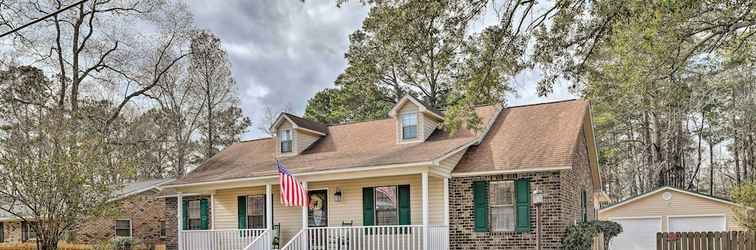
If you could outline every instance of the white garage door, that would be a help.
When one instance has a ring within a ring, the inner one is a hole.
[[[694,232],[717,231],[725,231],[726,227],[726,221],[725,216],[689,216],[685,217],[669,216],[669,232]]]
[[[656,249],[656,233],[661,231],[661,218],[630,218],[626,219],[611,219],[619,224],[623,227],[623,232],[610,241],[610,249],[615,250],[643,250]]]

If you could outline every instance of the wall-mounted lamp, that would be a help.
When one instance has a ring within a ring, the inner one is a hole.
[[[544,200],[544,196],[543,192],[539,189],[532,192],[534,193],[532,195],[533,199],[533,204],[537,206],[543,204]]]
[[[543,192],[539,189],[536,189],[532,194],[532,201],[536,208],[536,248],[537,250],[541,250],[542,249],[541,242],[541,207],[544,201],[544,196]]]
[[[342,189],[337,189],[334,193],[334,201],[336,202],[340,202],[342,199],[343,194],[341,190]]]

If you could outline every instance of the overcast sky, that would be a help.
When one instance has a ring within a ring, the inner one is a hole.
[[[354,4],[336,8],[334,0],[310,0],[303,2],[296,0],[255,1],[243,0],[225,0],[221,2],[216,1],[192,0],[191,7],[197,22],[200,26],[217,34],[222,40],[231,60],[234,77],[239,84],[242,109],[253,121],[253,127],[241,138],[245,140],[266,136],[255,128],[261,123],[265,106],[270,106],[277,110],[288,105],[295,114],[302,115],[307,101],[319,90],[333,86],[333,82],[346,66],[344,55],[348,46],[348,35],[359,28],[368,11],[366,7]],[[510,97],[508,104],[514,105],[572,98],[564,86],[559,86],[551,96],[544,98],[537,97],[535,93],[535,83],[540,77],[539,72],[524,72],[516,77],[515,82],[519,96]],[[479,25],[483,25],[492,18],[483,18]]]

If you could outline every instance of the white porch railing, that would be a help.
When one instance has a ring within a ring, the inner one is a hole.
[[[244,250],[271,250],[272,246],[272,239],[271,232],[267,230],[266,231],[255,239],[252,243],[247,246]]]
[[[449,250],[449,226],[430,226],[429,231],[429,237],[428,250]]]
[[[182,230],[180,233],[179,244],[180,250],[243,250],[247,247],[260,236],[264,234],[267,230],[265,229],[233,229],[231,230]]]
[[[281,250],[423,250],[423,235],[424,227],[421,225],[402,225],[400,226],[358,226],[336,227],[310,228],[301,231],[290,240]],[[429,234],[428,250],[448,250],[448,227],[444,226],[435,226],[430,227]]]

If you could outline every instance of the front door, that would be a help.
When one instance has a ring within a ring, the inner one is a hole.
[[[328,207],[327,190],[313,190],[308,192],[308,221],[309,227],[328,227]]]

